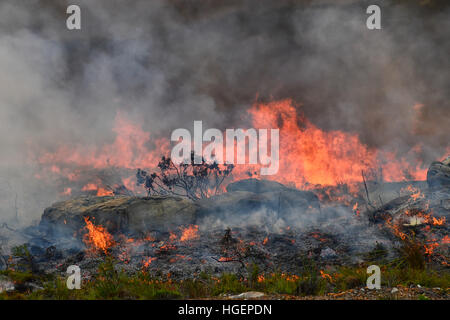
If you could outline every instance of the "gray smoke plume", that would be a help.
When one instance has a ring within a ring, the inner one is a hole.
[[[248,107],[255,101],[290,98],[302,105],[299,109],[313,123],[326,130],[341,130],[358,133],[363,142],[370,146],[403,153],[422,143],[421,157],[425,164],[443,156],[447,147],[450,124],[449,86],[450,8],[444,1],[429,1],[423,7],[416,1],[376,1],[382,8],[382,30],[371,31],[366,28],[366,8],[372,1],[309,1],[216,1],[148,0],[126,1],[98,0],[59,1],[17,0],[0,3],[0,145],[2,153],[0,159],[1,219],[12,218],[29,221],[39,218],[43,208],[56,200],[58,191],[33,177],[37,166],[32,160],[35,150],[52,152],[60,145],[100,145],[114,140],[113,124],[117,110],[124,110],[130,119],[142,121],[146,130],[157,136],[168,136],[174,128],[191,128],[194,120],[202,120],[206,127],[226,128],[243,125]],[[66,7],[76,2],[82,9],[82,31],[66,30]]]

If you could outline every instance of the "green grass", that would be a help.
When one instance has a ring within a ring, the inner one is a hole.
[[[42,286],[42,290],[31,292],[27,290],[20,292],[0,293],[0,299],[59,299],[63,300],[82,299],[175,299],[183,298],[192,299],[217,297],[227,294],[237,294],[248,291],[260,291],[270,294],[283,294],[299,296],[322,295],[329,293],[336,293],[355,288],[365,287],[367,278],[366,265],[351,267],[342,267],[322,271],[330,276],[322,275],[317,267],[310,265],[297,275],[287,274],[279,272],[267,274],[262,273],[257,265],[251,266],[248,271],[248,278],[241,278],[233,274],[224,274],[219,277],[215,277],[209,274],[201,273],[198,278],[181,281],[173,281],[169,276],[153,277],[145,272],[140,272],[130,275],[118,269],[111,258],[107,258],[98,268],[95,278],[83,281],[81,290],[69,290],[66,286],[66,277],[37,277],[28,272],[23,272],[8,270],[0,273],[16,283],[23,283],[27,281],[32,281]],[[448,270],[439,272],[428,269],[414,269],[402,264],[392,264],[390,265],[380,265],[382,286],[392,287],[400,285],[406,286],[419,284],[424,287],[439,287],[447,291],[450,285],[450,274]],[[417,299],[425,299],[429,298],[424,296]]]

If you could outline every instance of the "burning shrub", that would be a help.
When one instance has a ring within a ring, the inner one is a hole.
[[[186,197],[192,200],[196,200],[209,197],[222,191],[221,186],[227,176],[231,175],[234,165],[230,164],[220,165],[216,163],[209,164],[203,157],[199,165],[194,162],[195,157],[193,152],[189,163],[174,164],[170,157],[163,156],[158,164],[159,172],[148,173],[138,168],[136,176],[137,180],[137,185],[143,185],[147,191],[147,195],[168,195],[168,194]]]

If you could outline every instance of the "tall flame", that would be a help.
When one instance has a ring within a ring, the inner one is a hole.
[[[381,171],[383,181],[424,180],[426,176],[426,169],[422,168],[419,160],[412,164],[403,157],[398,157],[395,153],[373,149],[361,142],[357,134],[335,130],[327,131],[320,129],[299,113],[292,100],[287,99],[268,103],[255,103],[248,111],[254,128],[280,129],[280,156],[278,173],[267,178],[305,189],[312,188],[316,185],[335,186],[344,183],[349,185],[362,181],[362,172]],[[155,169],[161,156],[170,154],[170,141],[166,138],[151,138],[150,134],[128,119],[123,112],[117,112],[113,131],[117,134],[113,143],[100,146],[62,146],[54,153],[45,153],[38,156],[38,162],[52,174],[65,176],[71,181],[77,181],[77,169],[88,168],[92,169],[121,168],[131,170],[139,168]],[[232,175],[238,179],[248,177],[249,172],[258,174],[260,165],[236,165]],[[95,181],[85,185],[84,190],[96,189],[98,195],[109,195],[113,192]],[[134,176],[123,178],[123,184],[130,190],[135,189]],[[413,148],[411,152],[415,152],[418,148]],[[150,144],[156,147],[149,148]]]
[[[257,103],[249,110],[255,128],[280,128],[280,162],[278,174],[270,178],[285,183],[294,183],[296,187],[306,188],[310,185],[336,185],[342,183],[350,184],[362,181],[362,172],[382,168],[384,180],[389,182],[405,180],[407,175],[417,180],[424,180],[426,176],[426,170],[421,168],[419,163],[413,166],[403,158],[397,159],[395,154],[372,149],[362,143],[357,135],[340,131],[325,131],[320,129],[303,116],[299,115],[292,101],[288,99],[265,104]]]
[[[83,240],[88,247],[92,252],[103,251],[106,255],[108,249],[115,244],[113,237],[103,226],[95,226],[89,219],[89,217],[84,217],[85,222],[88,233],[86,233]]]

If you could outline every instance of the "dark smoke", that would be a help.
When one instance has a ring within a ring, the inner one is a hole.
[[[203,120],[205,127],[227,128],[242,125],[248,107],[255,101],[290,98],[302,105],[299,109],[315,124],[326,130],[336,129],[358,133],[364,143],[374,147],[405,152],[417,144],[423,144],[421,159],[426,163],[443,156],[447,147],[450,124],[449,86],[450,7],[442,1],[428,1],[429,5],[419,5],[419,1],[340,1],[338,6],[334,1],[207,1],[158,0],[124,1],[101,0],[56,1],[3,1],[0,5],[0,143],[1,201],[2,219],[18,216],[23,220],[38,219],[43,208],[56,199],[56,192],[32,179],[35,165],[30,160],[30,150],[53,150],[60,144],[99,144],[113,140],[112,124],[117,110],[125,110],[131,119],[144,121],[145,129],[157,135],[168,135],[175,128],[192,126],[193,120]],[[65,29],[66,6],[75,2],[82,8],[82,31],[69,31]],[[366,27],[366,7],[375,2],[382,7],[382,31],[369,31]],[[417,104],[425,105],[418,112],[412,108]]]

